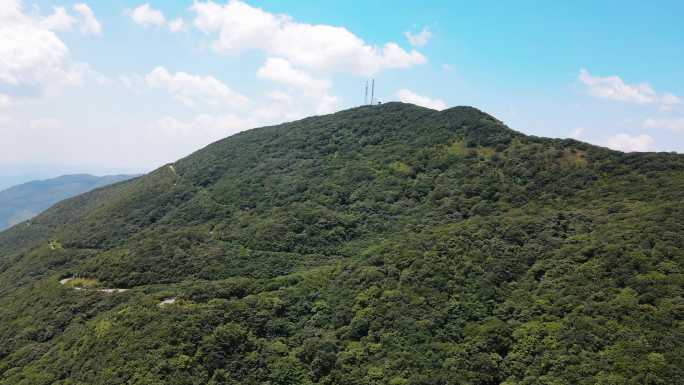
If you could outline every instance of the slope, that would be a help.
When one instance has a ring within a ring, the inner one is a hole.
[[[574,141],[529,137],[510,130],[494,118],[468,106],[439,112],[397,102],[246,131],[218,142],[150,174],[62,202],[31,221],[0,234],[0,383],[15,384],[514,384],[604,384],[681,383],[684,365],[683,236],[684,156],[672,154],[624,154]],[[57,281],[72,276],[85,277],[94,288],[125,288],[127,292],[110,294],[91,290],[75,290]]]
[[[115,175],[99,177],[85,174],[76,174],[74,175],[66,175],[51,179],[29,182],[0,191],[0,231],[33,217],[37,215],[59,201],[87,192],[94,189],[135,177],[127,175]]]

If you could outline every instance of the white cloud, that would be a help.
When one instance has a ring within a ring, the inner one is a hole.
[[[183,19],[181,18],[176,18],[168,23],[169,30],[172,32],[179,32],[184,30],[185,28],[185,23]]]
[[[178,72],[174,74],[169,73],[164,67],[158,67],[145,76],[146,84],[151,87],[159,87],[164,88],[175,98],[184,104],[190,107],[196,108],[204,106],[217,107],[241,107],[246,105],[250,101],[247,97],[232,90],[222,82],[213,77],[209,76],[204,77],[183,72]]]
[[[679,97],[673,94],[669,93],[663,95],[661,99],[662,104],[660,108],[661,110],[666,111],[672,110],[675,107],[684,104],[684,101]]]
[[[319,101],[299,95],[294,96],[290,93],[277,90],[268,92],[266,96],[267,100],[256,108],[247,108],[229,113],[212,114],[202,113],[190,119],[181,119],[171,116],[167,116],[150,123],[148,132],[154,136],[149,140],[157,140],[176,148],[175,154],[189,153],[212,142],[247,129],[299,119],[311,115],[311,110],[317,108],[323,108]]]
[[[666,118],[660,119],[648,118],[644,123],[644,128],[649,128],[666,129],[671,131],[676,132],[684,133],[684,118],[678,118],[670,119]]]
[[[96,18],[91,8],[87,4],[83,3],[78,3],[73,6],[75,11],[80,14],[82,24],[81,29],[82,33],[87,35],[90,34],[96,35],[100,35],[102,31],[102,27],[100,22]]]
[[[59,119],[53,118],[42,118],[38,119],[34,119],[29,122],[29,126],[31,129],[46,130],[51,130],[58,129],[63,127],[62,123]]]
[[[76,21],[72,16],[68,14],[64,7],[53,7],[53,14],[46,17],[39,24],[44,28],[55,31],[64,31],[69,30]]]
[[[210,76],[200,76],[179,72],[174,74],[163,67],[156,68],[144,77],[134,74],[119,77],[120,83],[137,91],[142,87],[154,87],[164,89],[176,99],[198,111],[197,115],[191,118],[168,115],[149,123],[142,139],[145,143],[153,143],[156,150],[155,156],[170,160],[191,152],[214,141],[246,129],[298,119],[314,114],[333,112],[337,107],[337,98],[328,94],[328,83],[296,68],[286,60],[273,58],[267,61],[260,69],[258,77],[271,81],[286,88],[282,90],[271,90],[259,101],[251,102],[245,97],[230,90],[225,84]]]
[[[426,58],[420,53],[414,50],[407,52],[395,43],[386,43],[382,48],[369,45],[345,28],[326,25],[315,25],[297,22],[287,15],[273,14],[247,4],[239,0],[230,0],[226,5],[220,5],[212,1],[195,2],[191,8],[196,14],[194,25],[201,31],[215,38],[212,45],[216,52],[234,54],[246,50],[260,50],[270,55],[285,58],[296,66],[320,72],[331,71],[342,71],[365,75],[369,75],[388,68],[406,68],[427,62]]]
[[[242,130],[304,117],[334,110],[338,99],[328,94],[328,78],[307,68],[290,63],[290,71],[277,76],[272,72],[265,81],[273,81],[273,89],[253,103],[214,77],[173,71],[162,67],[142,74],[130,73],[109,80],[86,65],[73,61],[69,48],[55,31],[59,23],[44,20],[57,12],[50,8],[42,14],[35,8],[21,9],[19,1],[0,0],[0,124],[0,169],[11,169],[14,165],[41,164],[56,168],[69,167],[76,170],[93,172],[105,168],[132,168],[145,169],[179,158],[213,141]],[[78,21],[70,26],[73,31],[81,27],[81,15],[70,7],[64,10]],[[83,86],[61,93],[64,83]],[[191,112],[177,104],[177,100],[197,110]],[[309,83],[306,77],[298,79],[302,74],[315,80]],[[121,108],[131,112],[123,115]],[[171,28],[169,20],[164,28]],[[160,110],[173,112],[158,114]]]
[[[257,70],[257,76],[258,78],[271,80],[302,89],[319,91],[328,89],[331,86],[329,81],[315,78],[305,72],[295,69],[288,60],[280,58],[268,58],[265,64]]]
[[[670,109],[674,106],[682,103],[681,99],[675,95],[668,93],[662,95],[656,92],[650,84],[646,83],[642,83],[633,85],[625,83],[619,76],[599,77],[593,76],[586,70],[582,68],[578,77],[579,81],[587,87],[590,95],[599,98],[641,104],[659,104],[660,108],[665,110]]]
[[[289,94],[281,91],[275,90],[267,93],[267,98],[274,101],[279,102],[290,102],[292,99],[292,95]]]
[[[147,2],[131,10],[129,9],[124,12],[127,15],[137,24],[146,27],[154,27],[159,28],[167,26],[170,32],[179,32],[185,30],[185,21],[181,18],[177,18],[168,22],[162,11],[153,8]]]
[[[118,81],[126,88],[137,93],[139,93],[143,91],[146,85],[145,79],[142,75],[133,73],[131,74],[122,74],[118,76]]]
[[[280,58],[268,58],[265,64],[257,70],[257,78],[271,80],[297,89],[299,94],[297,100],[298,104],[312,103],[316,106],[312,109],[318,114],[328,113],[334,111],[338,106],[338,98],[329,94],[329,89],[332,85],[328,80],[316,78],[301,70],[294,68],[288,60]],[[294,102],[295,98],[290,94],[279,92],[279,93],[270,95],[272,100]],[[274,95],[278,95],[278,98],[273,98]]]
[[[402,89],[397,92],[397,96],[400,101],[417,105],[437,110],[442,110],[446,108],[446,104],[443,100],[439,99],[432,99],[428,97],[420,95],[414,92],[407,89]]]
[[[682,103],[682,99],[675,95],[669,93],[664,95],[662,99],[664,104],[671,105],[675,105],[680,104]]]
[[[581,69],[579,76],[580,82],[587,86],[590,94],[595,97],[627,102],[640,103],[640,104],[656,102],[657,97],[656,93],[648,83],[643,83],[636,85],[632,85],[626,84],[619,76],[599,77],[593,77],[586,69]]]
[[[644,134],[632,136],[628,134],[622,133],[608,138],[606,144],[609,148],[625,152],[641,152],[648,151],[654,143],[654,140],[651,136]]]
[[[137,7],[132,10],[127,10],[125,13],[136,23],[143,26],[151,26],[160,27],[165,26],[166,20],[162,12],[158,10],[153,8],[147,3],[146,3]]]
[[[81,67],[74,65],[71,60],[69,50],[62,40],[42,23],[46,20],[37,16],[30,16],[24,13],[20,2],[15,0],[5,0],[0,11],[0,84],[6,85],[5,93],[11,96],[15,93],[26,94],[30,95],[42,92],[44,88],[50,85],[67,84],[78,84],[81,79]],[[63,20],[58,22],[54,18],[52,27],[58,26],[64,27]]]
[[[432,34],[428,27],[423,27],[420,33],[414,34],[409,31],[404,32],[405,36],[411,45],[418,47],[426,45],[433,35]]]

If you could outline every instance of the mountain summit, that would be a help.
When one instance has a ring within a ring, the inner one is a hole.
[[[684,375],[684,207],[684,155],[659,153],[626,154],[575,141],[532,137],[513,131],[492,116],[467,106],[439,111],[398,103],[387,103],[246,131],[220,141],[145,176],[77,196],[0,235],[0,384],[590,384],[639,384],[680,383]]]

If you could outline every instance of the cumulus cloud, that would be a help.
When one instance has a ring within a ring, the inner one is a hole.
[[[666,129],[671,131],[680,133],[684,133],[684,118],[664,118],[660,119],[650,118],[646,119],[643,125],[647,128]]]
[[[263,79],[268,79],[288,85],[297,87],[303,89],[320,91],[330,88],[330,81],[315,78],[305,72],[295,69],[288,60],[280,58],[268,58],[265,64],[257,70],[257,77]]]
[[[65,31],[71,29],[72,25],[76,23],[76,19],[69,15],[64,7],[53,7],[53,14],[50,15],[41,20],[40,25],[44,28],[55,31]]]
[[[4,91],[6,95],[11,96],[19,94],[24,96],[40,94],[45,88],[51,85],[68,84],[80,84],[82,71],[85,67],[76,65],[71,61],[69,50],[62,40],[50,28],[61,28],[66,25],[63,16],[56,16],[45,23],[45,19],[38,16],[25,14],[19,0],[5,0],[0,13],[0,59],[0,76],[0,85],[4,85]],[[61,11],[56,10],[53,15],[60,15]]]
[[[146,84],[145,77],[139,74],[133,73],[129,73],[127,74],[123,74],[119,75],[117,79],[120,83],[122,85],[126,88],[136,93],[140,93],[146,88]]]
[[[419,33],[414,34],[407,30],[404,34],[407,39],[412,46],[418,47],[426,45],[433,35],[432,34],[428,27],[424,27]]]
[[[96,18],[93,11],[87,4],[83,3],[78,3],[73,6],[74,10],[80,15],[81,21],[81,30],[83,34],[100,35],[102,31],[102,27],[100,22]]]
[[[145,76],[145,83],[150,87],[164,88],[176,99],[182,103],[190,107],[196,108],[204,106],[215,107],[241,107],[247,104],[250,100],[245,96],[232,90],[222,82],[211,76],[201,76],[189,74],[184,72],[170,73],[163,67],[158,67]]]
[[[300,119],[309,116],[313,114],[318,115],[331,113],[340,109],[339,105],[340,101],[338,97],[330,94],[326,89],[319,92],[308,92],[302,89],[290,88],[286,90],[272,90],[267,92],[265,101],[260,108],[250,112],[253,115],[258,118],[258,121],[264,124],[273,124]]]
[[[338,102],[338,98],[328,93],[332,83],[326,79],[319,79],[301,70],[295,68],[288,60],[280,58],[269,58],[263,66],[258,69],[257,73],[257,77],[261,79],[267,79],[297,89],[299,95],[300,103],[313,103],[315,113],[320,114],[332,112],[337,108]],[[279,91],[270,94],[272,100],[292,103],[294,99],[290,94]]]
[[[137,7],[132,10],[127,10],[125,13],[136,23],[143,26],[151,26],[160,27],[165,26],[166,20],[162,12],[158,10],[153,8],[147,3],[146,3]]]
[[[167,20],[163,12],[150,6],[148,2],[133,9],[128,9],[123,13],[130,17],[135,23],[145,27],[150,27],[161,28],[165,26],[172,32],[179,32],[185,30],[185,22],[182,18],[178,18],[171,20]]]
[[[684,101],[679,97],[673,94],[669,93],[666,94],[661,97],[661,104],[662,102],[660,109],[664,111],[668,111],[672,109],[677,106],[684,104]]]
[[[77,22],[76,18],[69,14],[64,7],[58,6],[60,7],[53,7],[53,13],[39,20],[39,26],[48,30],[61,32],[70,30]],[[74,5],[73,9],[80,15],[81,32],[86,35],[90,34],[95,35],[101,34],[102,27],[98,20],[96,19],[92,10],[87,4],[81,3]],[[16,3],[18,2],[14,0],[8,0]]]
[[[184,30],[185,28],[185,23],[183,19],[181,18],[176,18],[168,23],[169,30],[172,32],[179,32]]]
[[[595,97],[627,102],[640,103],[651,103],[655,101],[657,97],[656,93],[648,83],[643,83],[636,85],[632,85],[626,84],[619,76],[599,77],[592,76],[586,69],[581,69],[579,76],[580,82],[587,86],[590,94]]]
[[[437,110],[442,110],[446,108],[446,104],[443,100],[439,99],[432,99],[428,97],[420,95],[410,90],[406,89],[402,89],[397,92],[397,96],[400,101],[417,105]]]
[[[651,85],[647,83],[633,84],[627,84],[618,76],[599,77],[591,75],[587,70],[581,69],[578,77],[579,81],[586,86],[590,95],[599,98],[639,104],[657,104],[663,109],[669,109],[676,105],[681,104],[682,100],[674,94],[660,94],[655,91]]]
[[[283,58],[297,66],[320,72],[333,71],[342,71],[365,75],[369,75],[388,68],[406,68],[425,63],[427,59],[416,50],[406,51],[395,43],[390,42],[381,47],[369,45],[345,28],[327,25],[315,25],[297,22],[287,15],[273,14],[259,8],[253,7],[239,0],[230,0],[227,4],[221,5],[212,1],[195,2],[191,8],[196,14],[194,25],[201,31],[214,38],[212,46],[219,53],[234,54],[247,50],[260,50],[270,55]]]
[[[162,67],[157,67],[142,78],[143,86],[167,90],[172,97],[197,111],[197,115],[191,118],[169,115],[148,124],[148,140],[154,140],[165,144],[165,150],[172,154],[183,154],[240,131],[255,127],[303,118],[312,114],[328,113],[337,109],[338,99],[329,93],[330,83],[327,79],[318,78],[296,67],[284,58],[269,58],[257,72],[257,78],[272,82],[285,89],[271,90],[257,103],[232,90],[216,78],[209,76],[200,76],[181,72],[173,73]],[[141,76],[129,75],[120,79],[123,84],[129,84],[134,90],[140,86]]]
[[[267,98],[257,107],[247,108],[228,113],[201,113],[189,119],[180,119],[169,115],[155,121],[148,126],[148,131],[154,139],[168,144],[179,149],[176,153],[187,153],[215,141],[245,130],[261,126],[299,119],[311,115],[311,108],[317,107],[312,99],[298,95],[294,97],[291,93],[275,90],[267,93]]]
[[[651,136],[644,134],[632,136],[628,134],[622,133],[608,138],[606,144],[609,148],[625,152],[641,152],[648,151],[654,143],[654,140]]]

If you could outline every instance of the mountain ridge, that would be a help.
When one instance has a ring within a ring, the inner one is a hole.
[[[88,174],[69,174],[47,179],[26,182],[0,191],[0,231],[33,217],[61,200],[86,192],[90,190],[135,177],[134,175],[108,175],[99,177]]]
[[[246,131],[221,140],[146,175],[61,202],[29,222],[0,233],[0,355],[0,383],[217,384],[401,384],[674,383],[682,377],[684,331],[681,327],[684,212],[680,204],[684,187],[684,156],[664,153],[626,154],[568,139],[537,138],[514,132],[492,116],[470,107],[457,107],[439,112],[407,104],[387,103]],[[95,289],[131,289],[114,295],[60,285],[59,279],[78,277]]]

